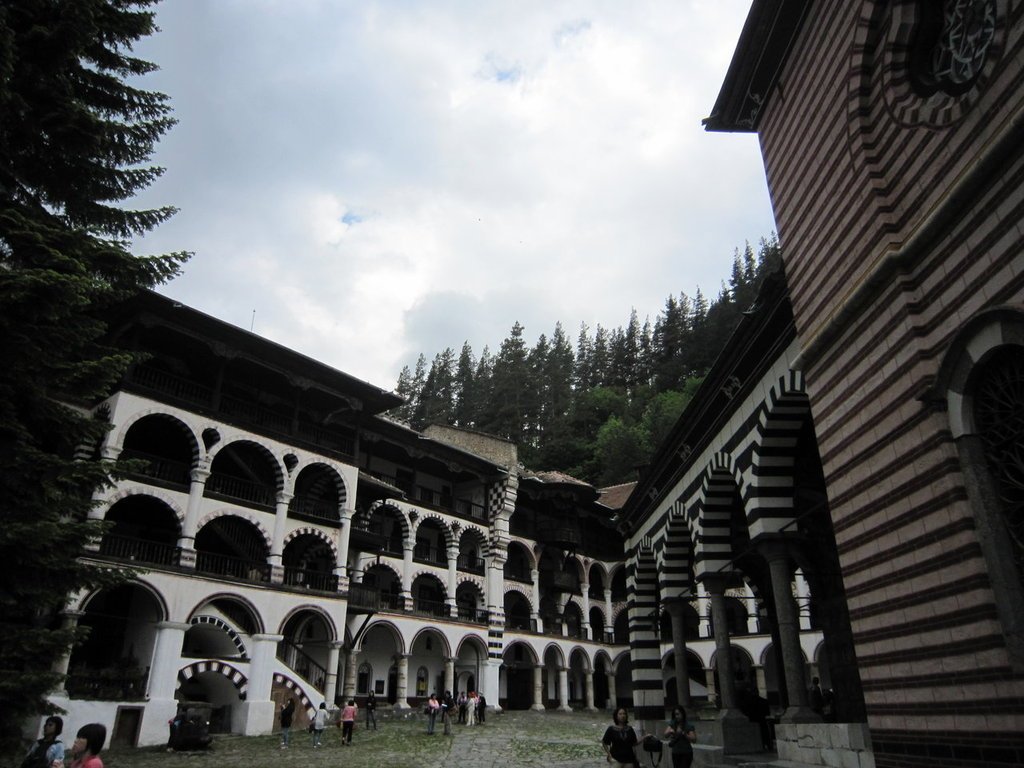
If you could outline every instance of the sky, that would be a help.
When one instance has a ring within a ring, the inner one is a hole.
[[[574,344],[581,325],[625,326],[632,308],[653,322],[669,294],[715,296],[729,276],[733,251],[775,230],[756,136],[705,133],[700,122],[712,111],[751,0],[367,0],[166,0],[156,8],[160,32],[136,45],[135,53],[161,67],[140,84],[169,95],[178,123],[160,142],[152,160],[167,171],[133,206],[175,205],[179,214],[134,245],[138,253],[195,252],[182,275],[159,292],[381,387],[393,390],[402,367],[468,341],[477,356],[486,344],[494,353],[517,320],[530,347],[559,321]]]

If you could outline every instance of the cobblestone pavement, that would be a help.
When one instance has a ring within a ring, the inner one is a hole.
[[[424,716],[417,714],[391,718],[382,717],[378,731],[366,731],[360,722],[351,746],[340,745],[340,732],[329,728],[322,748],[313,750],[308,733],[292,733],[292,746],[286,750],[280,749],[278,736],[246,737],[216,737],[212,751],[192,753],[172,753],[160,748],[132,749],[121,748],[108,750],[103,756],[107,768],[314,768],[322,765],[341,768],[429,768],[433,766],[454,766],[467,768],[593,768],[607,765],[599,741],[611,719],[608,713],[571,713],[510,711],[499,714],[489,714],[485,724],[470,727],[454,724],[452,737],[444,737],[440,722],[435,735],[427,736]]]

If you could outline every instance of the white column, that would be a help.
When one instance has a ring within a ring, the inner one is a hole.
[[[62,676],[60,681],[54,691],[54,695],[63,696],[67,696],[66,685],[66,677],[68,672],[72,649],[69,645],[54,662],[52,670]],[[62,612],[62,629],[71,629],[77,626],[79,619],[86,614],[82,611],[70,610],[66,610]]]
[[[608,689],[609,703],[609,707],[613,712],[617,705],[617,696],[615,674],[613,670],[609,670],[606,674]]]
[[[801,630],[808,631],[811,629],[810,592],[809,584],[803,574],[801,569],[797,569],[794,576],[799,607],[799,621]]]
[[[177,710],[177,703],[174,696],[178,681],[178,671],[182,665],[181,655],[184,635],[191,625],[187,623],[164,621],[156,624],[156,633],[148,680],[148,701],[140,735],[140,743],[157,743],[167,738],[166,722],[174,716]]]
[[[408,671],[410,654],[402,654],[398,657],[397,668],[397,695],[394,709],[411,709],[407,699]]]
[[[750,634],[757,634],[759,631],[759,619],[756,602],[753,592],[749,584],[744,582],[743,586],[744,592],[743,604],[747,615],[747,629]]]
[[[709,619],[710,613],[710,607],[707,590],[702,581],[697,583],[697,592],[698,598],[697,603],[697,607],[699,618],[699,637],[704,638],[709,638],[712,636],[711,629],[711,623]]]
[[[341,508],[340,513],[342,524],[338,534],[338,549],[334,572],[338,579],[338,591],[344,591],[348,589],[349,581],[348,560],[350,544],[352,522],[356,511],[349,508]]]
[[[244,735],[260,735],[270,733],[273,729],[275,713],[275,706],[271,698],[274,662],[278,643],[283,639],[283,635],[255,634],[251,636],[250,651],[250,665],[246,700],[242,705],[244,713]]]
[[[596,709],[594,698],[594,674],[591,670],[587,670],[584,672],[585,690],[585,706],[587,711],[596,711]]]
[[[447,547],[447,591],[445,603],[447,604],[449,616],[453,618],[457,617],[456,595],[457,585],[457,559],[459,550],[456,543]]]
[[[535,631],[540,632],[544,631],[543,623],[539,615],[540,598],[539,585],[539,570],[531,569],[531,622]]]
[[[571,711],[568,701],[568,669],[565,667],[558,667],[558,688],[559,710],[568,712]]]
[[[411,588],[412,581],[413,559],[414,543],[409,540],[403,541],[403,566],[401,592],[401,598],[404,604],[403,606],[404,610],[412,610],[413,604]],[[410,532],[410,540],[412,535]]]
[[[588,582],[581,583],[582,601],[582,626],[584,637],[589,640],[597,640],[593,637],[593,633],[590,622],[590,609],[589,586]]]
[[[533,697],[533,702],[531,706],[531,710],[542,711],[545,709],[543,701],[543,666],[539,664],[534,666]]]
[[[445,660],[444,685],[445,690],[455,694],[455,657],[446,657]]]
[[[195,542],[200,511],[205,489],[205,485],[210,475],[209,462],[205,459],[199,461],[196,467],[191,470],[189,494],[181,535],[178,541],[178,546],[181,550],[180,565],[190,568],[194,568],[196,563]]]
[[[612,604],[612,597],[611,588],[604,589],[605,617],[605,633],[611,633],[614,631]]]
[[[329,706],[334,706],[337,691],[339,662],[342,643],[337,641],[332,641],[329,647],[329,655],[326,669],[327,673],[325,684],[325,690],[324,697]]]
[[[286,492],[280,492],[277,497],[275,504],[275,520],[269,560],[271,567],[271,583],[279,584],[284,581],[283,554],[284,539],[289,505],[292,495]]]
[[[347,654],[343,687],[343,697],[346,701],[356,695],[357,677],[357,669],[358,651],[354,649],[350,649]],[[372,679],[369,683],[371,690],[373,686]]]
[[[500,682],[500,669],[502,662],[501,658],[496,659],[488,658],[485,663],[482,672],[484,679],[484,685],[482,690],[488,702],[487,706],[495,711],[502,711],[499,704]]]

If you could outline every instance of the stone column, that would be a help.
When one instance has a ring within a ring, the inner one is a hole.
[[[358,657],[359,653],[356,649],[350,648],[347,653],[346,658],[345,672],[343,688],[343,698],[347,700],[356,696]],[[373,686],[372,679],[369,683],[371,690]]]
[[[563,637],[567,637],[567,632],[568,624],[565,620],[565,610],[567,603],[568,605],[570,595],[567,593],[561,593],[558,598],[556,603],[557,609],[557,614],[559,626],[559,635]]]
[[[767,699],[768,695],[765,670],[764,666],[758,665],[753,668],[758,694],[763,698]]]
[[[453,618],[457,618],[456,590],[457,592],[457,560],[459,551],[456,543],[447,547],[447,592],[445,601],[448,609],[449,616]]]
[[[400,596],[403,603],[402,610],[411,611],[413,607],[413,602],[411,588],[412,580],[413,560],[414,544],[411,540],[413,534],[410,534],[410,540],[403,541],[403,566],[401,590]]]
[[[284,539],[289,505],[292,495],[286,492],[282,492],[277,495],[275,506],[275,520],[269,560],[271,567],[271,583],[280,584],[284,581],[283,553]]]
[[[329,706],[334,706],[337,693],[338,675],[340,652],[343,643],[336,641],[330,642],[325,685],[324,697]]]
[[[545,709],[543,699],[543,665],[539,664],[534,666],[533,702],[531,706],[531,710],[542,711]]]
[[[348,559],[349,555],[352,523],[355,515],[355,509],[341,508],[340,515],[342,524],[338,536],[338,549],[334,572],[338,579],[338,587],[339,591],[347,590],[349,583]]]
[[[709,638],[712,636],[709,618],[709,602],[707,596],[707,591],[703,583],[698,582],[697,586],[698,602],[697,608],[699,619],[699,627],[698,632],[700,638]]]
[[[185,632],[192,626],[184,622],[163,621],[156,624],[156,633],[148,680],[148,702],[146,708],[147,715],[143,720],[143,731],[140,736],[145,735],[151,740],[166,738],[166,722],[174,717],[177,710],[177,702],[174,697],[178,682],[178,671],[182,664],[181,654]],[[157,724],[155,730],[151,724]]]
[[[255,634],[251,636],[249,675],[246,700],[242,706],[244,714],[244,725],[243,734],[248,735],[257,735],[271,733],[274,724],[275,708],[271,695],[273,676],[273,666],[278,643],[283,639],[283,635]]]
[[[726,579],[716,574],[705,577],[704,582],[710,595],[716,652],[716,664],[718,673],[720,692],[720,719],[739,717],[746,719],[738,710],[735,692],[735,680],[732,662],[731,645],[728,629],[728,615],[724,595]]]
[[[534,631],[539,632],[544,632],[543,623],[539,614],[540,599],[539,584],[539,570],[531,569],[531,621]]]
[[[715,681],[714,670],[711,666],[705,669],[705,685],[707,689],[709,701],[717,707],[721,706]]]
[[[191,470],[189,494],[181,535],[178,541],[178,546],[181,551],[179,564],[184,567],[195,568],[196,562],[195,539],[200,511],[206,483],[211,473],[208,461],[202,459],[196,467]]]
[[[617,705],[617,696],[615,675],[614,671],[610,670],[606,672],[606,675],[608,688],[609,706],[613,712]]]
[[[584,674],[585,690],[585,707],[587,711],[596,711],[596,709],[594,698],[594,673],[590,670],[586,670]]]
[[[53,663],[52,670],[61,675],[61,679],[54,691],[54,695],[63,696],[67,696],[66,683],[66,677],[68,673],[71,655],[71,649],[69,646]],[[66,610],[62,612],[62,629],[71,629],[77,626],[79,619],[86,614],[82,611],[70,610]]]
[[[670,616],[671,621],[675,667],[675,678],[677,694],[677,700],[679,704],[689,711],[692,705],[688,669],[688,662],[686,648],[684,612],[686,601],[679,596],[675,598],[667,598],[662,602]]]
[[[408,674],[409,660],[411,654],[402,654],[398,656],[397,665],[397,690],[396,701],[394,707],[399,710],[407,709],[411,708],[407,699]]]
[[[821,718],[811,710],[808,704],[808,693],[804,670],[804,659],[800,644],[799,623],[796,604],[792,592],[792,583],[790,575],[788,550],[784,541],[775,540],[759,543],[758,549],[768,562],[772,586],[772,596],[774,602],[788,697],[788,707],[779,720],[784,723],[809,722],[820,722]]]
[[[455,663],[456,659],[453,657],[446,657],[445,661],[444,684],[445,690],[455,694]]]
[[[612,608],[612,596],[611,589],[609,588],[604,590],[605,614],[605,632],[611,634],[614,632],[614,626]]]
[[[568,669],[565,667],[558,667],[558,688],[559,710],[568,712],[572,711],[568,702]]]
[[[799,603],[799,613],[800,629],[806,631],[811,630],[810,601],[810,590],[809,585],[801,570],[797,569],[794,575],[794,579]]]
[[[593,633],[590,621],[590,609],[589,586],[588,582],[581,583],[582,603],[582,620],[581,624],[584,638],[592,641],[598,639],[593,637]]]
[[[744,583],[744,598],[743,602],[747,616],[747,629],[750,634],[756,634],[760,632],[760,618],[758,614],[756,601],[752,590],[749,584]]]

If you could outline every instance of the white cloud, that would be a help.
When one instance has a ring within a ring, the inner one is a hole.
[[[162,32],[139,50],[164,68],[146,84],[171,94],[181,124],[160,144],[157,159],[169,172],[143,199],[148,204],[173,202],[182,213],[143,242],[145,250],[192,249],[197,255],[182,278],[164,289],[169,295],[246,328],[253,319],[255,331],[381,386],[392,387],[402,365],[468,339],[478,354],[486,343],[494,350],[517,319],[531,341],[561,321],[573,338],[579,323],[624,325],[631,307],[654,317],[668,293],[716,293],[734,247],[768,233],[773,226],[755,138],[704,134],[699,123],[714,103],[750,2],[711,2],[420,2],[351,4],[176,0],[157,7]]]

